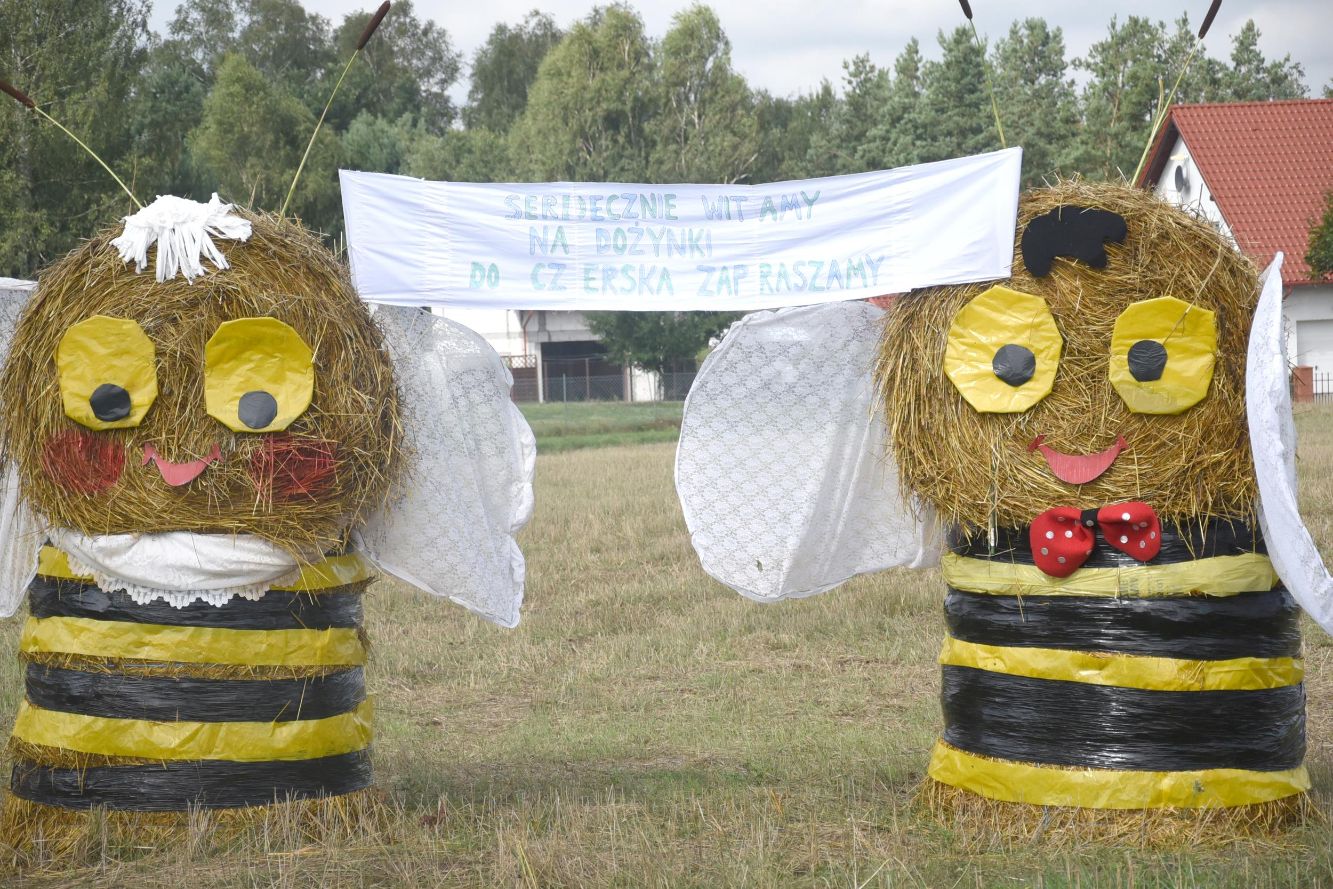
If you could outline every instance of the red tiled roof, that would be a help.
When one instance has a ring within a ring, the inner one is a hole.
[[[1325,206],[1324,196],[1333,186],[1333,99],[1173,105],[1138,183],[1152,187],[1162,174],[1177,135],[1181,136],[1240,248],[1262,266],[1268,263],[1278,249],[1285,253],[1283,280],[1287,287],[1314,284],[1305,259],[1310,229],[1320,220]]]

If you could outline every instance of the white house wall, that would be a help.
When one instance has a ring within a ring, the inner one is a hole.
[[[1235,240],[1229,227],[1215,201],[1202,173],[1198,168],[1183,139],[1177,136],[1162,172],[1154,189],[1156,195],[1166,201],[1189,210],[1214,223],[1234,245]],[[1175,170],[1183,165],[1190,181],[1185,192],[1178,191],[1175,186]]]
[[[1333,285],[1315,287],[1303,287],[1295,289],[1284,299],[1284,315],[1287,322],[1289,355],[1295,365],[1314,367],[1316,374],[1327,375],[1333,374]]]

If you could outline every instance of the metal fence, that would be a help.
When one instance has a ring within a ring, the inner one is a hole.
[[[631,372],[620,369],[610,372],[615,366],[602,361],[583,359],[562,359],[539,363],[536,356],[504,356],[513,377],[511,396],[515,402],[658,401],[682,401],[697,375],[694,371],[656,375]]]
[[[1312,374],[1313,390],[1314,400],[1318,403],[1326,403],[1333,404],[1333,373],[1323,374]]]

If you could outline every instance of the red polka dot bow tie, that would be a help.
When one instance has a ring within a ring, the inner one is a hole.
[[[1082,566],[1094,550],[1096,543],[1095,529],[1099,529],[1105,542],[1139,561],[1146,562],[1159,554],[1161,543],[1161,526],[1155,511],[1146,503],[1135,501],[1082,511],[1073,507],[1057,507],[1043,512],[1030,525],[1029,536],[1034,562],[1045,574],[1055,577],[1066,577]]]

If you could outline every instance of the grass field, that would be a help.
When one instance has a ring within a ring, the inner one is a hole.
[[[674,442],[678,438],[683,402],[581,402],[526,403],[519,406],[537,438],[539,453],[552,454],[583,448],[668,442]]]
[[[179,847],[161,850],[94,845],[59,873],[31,873],[5,885],[31,887],[348,887],[395,886],[520,887],[1228,887],[1333,887],[1333,827],[1316,824],[1269,842],[1225,846],[1207,835],[1176,849],[1152,851],[1091,844],[1011,848],[999,836],[959,836],[923,818],[912,800],[939,722],[937,652],[943,634],[941,581],[934,572],[892,572],[861,579],[815,599],[764,607],[743,600],[702,575],[690,547],[671,484],[672,445],[665,443],[581,450],[539,457],[536,517],[522,539],[530,566],[523,626],[501,631],[451,606],[382,582],[369,597],[368,629],[376,645],[369,681],[378,696],[377,777],[394,811],[389,828],[334,845],[303,842],[279,832],[227,841],[201,831]],[[1308,624],[1309,764],[1320,809],[1333,805],[1333,641]],[[1304,502],[1313,533],[1333,557],[1333,412],[1302,415]],[[0,659],[0,713],[13,713],[21,692],[15,661]],[[13,652],[20,620],[3,624],[0,650]]]

